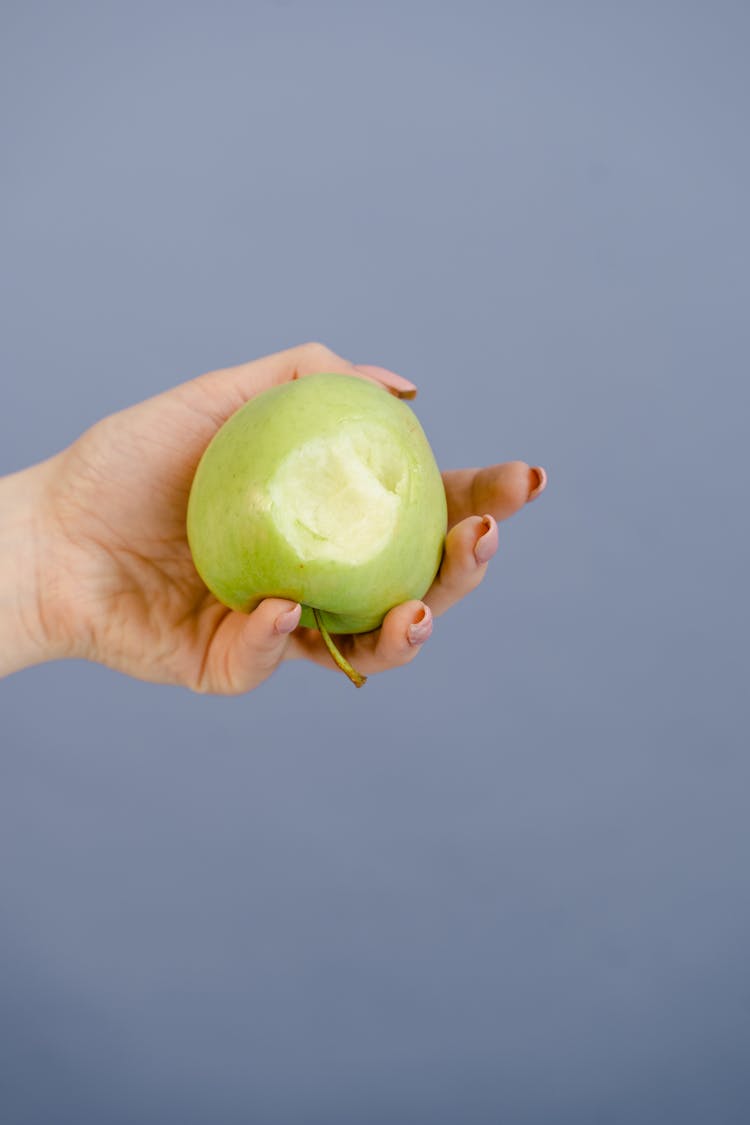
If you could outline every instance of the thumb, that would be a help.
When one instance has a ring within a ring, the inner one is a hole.
[[[287,599],[269,598],[263,601],[248,615],[234,610],[227,615],[211,641],[201,681],[201,690],[216,694],[241,694],[253,689],[270,676],[285,656],[292,632],[299,623],[301,612],[300,604]]]
[[[403,377],[385,368],[368,365],[355,365],[322,344],[315,342],[295,347],[232,367],[209,372],[194,379],[184,386],[199,390],[205,409],[209,401],[215,409],[216,421],[221,421],[245,402],[266,389],[316,373],[325,372],[351,375],[382,385],[395,397],[412,398],[417,394],[415,385]]]

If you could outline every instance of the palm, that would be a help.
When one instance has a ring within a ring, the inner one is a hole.
[[[155,398],[98,423],[67,451],[54,503],[66,531],[66,565],[75,581],[74,597],[81,611],[76,617],[83,634],[73,637],[75,647],[97,656],[106,650],[109,663],[143,678],[195,684],[200,678],[202,657],[211,631],[226,612],[207,591],[194,568],[185,534],[185,512],[192,476],[202,452],[217,427],[209,415],[198,413],[178,391]]]
[[[70,649],[140,678],[221,692],[247,690],[266,677],[279,661],[277,650],[252,644],[251,619],[290,606],[270,598],[250,618],[227,609],[210,594],[195,570],[186,537],[186,509],[192,479],[200,457],[217,428],[247,399],[279,377],[258,363],[235,369],[234,379],[222,371],[193,381],[99,422],[63,454],[52,503],[63,531],[58,582],[68,584],[61,600],[75,603],[76,611],[68,625]],[[485,470],[465,470],[444,474],[450,525],[443,568],[424,601],[437,615],[460,596],[460,561],[467,544],[477,540],[479,512],[502,519],[526,502],[535,482],[526,465],[514,463]],[[368,671],[399,662],[389,650],[408,610],[395,608],[378,633],[345,640],[342,647]],[[284,657],[304,656],[328,665],[331,661],[316,631],[299,629],[287,641]],[[322,369],[347,363],[316,345],[306,357],[308,367]],[[485,569],[474,567],[469,584],[477,585]],[[298,357],[292,375],[309,373]]]

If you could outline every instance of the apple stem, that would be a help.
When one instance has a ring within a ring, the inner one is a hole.
[[[328,650],[336,664],[348,677],[357,688],[362,687],[368,678],[356,671],[339,651],[323,622],[320,611],[313,607],[314,619]]]

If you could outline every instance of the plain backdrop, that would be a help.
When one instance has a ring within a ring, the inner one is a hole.
[[[87,663],[45,665],[0,684],[0,1117],[5,1125],[256,1125],[648,1125],[746,1122],[750,1117],[750,765],[748,761],[748,551],[750,10],[746,3],[367,2],[45,3],[4,0],[0,9],[0,472],[12,471],[58,451],[98,418],[197,374],[316,338],[356,362],[386,364],[420,384],[416,409],[444,468],[520,458],[548,467],[546,495],[501,527],[501,549],[481,590],[439,622],[417,663],[354,690],[344,678],[307,665],[286,666],[258,693],[230,701],[137,682]]]

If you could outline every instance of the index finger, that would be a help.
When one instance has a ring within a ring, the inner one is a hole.
[[[368,365],[357,365],[340,356],[321,343],[312,342],[262,357],[247,363],[214,371],[191,381],[214,396],[227,397],[233,409],[265,390],[316,373],[329,372],[362,378],[382,386],[397,397],[414,398],[417,388],[412,382],[385,368]]]

